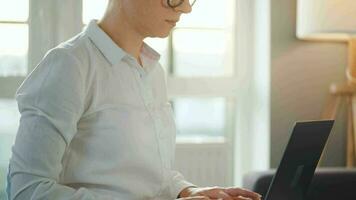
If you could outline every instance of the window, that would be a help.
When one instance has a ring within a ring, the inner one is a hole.
[[[87,24],[89,23],[91,19],[100,19],[104,13],[106,7],[108,3],[108,0],[83,0],[82,5],[82,14],[83,12],[82,20],[83,24]]]
[[[171,65],[175,76],[184,77],[213,77],[232,76],[233,74],[231,59],[228,54],[232,49],[231,43],[232,39],[231,30],[232,10],[228,8],[232,8],[233,1],[229,0],[222,0],[218,1],[212,0],[206,0],[202,1],[197,1],[193,8],[193,12],[188,15],[182,15],[182,19],[172,33],[172,51],[173,59]]]
[[[0,77],[15,76],[22,76],[26,75],[27,71],[27,66],[28,38],[28,26],[29,4],[29,0],[16,0],[10,1],[4,0],[0,0],[0,30],[1,34],[0,41]]]
[[[0,0],[0,199],[5,199],[5,194],[4,190],[5,186],[5,180],[9,158],[11,154],[11,147],[15,139],[15,135],[19,121],[19,115],[15,101],[13,99],[14,92],[27,73],[29,41],[29,24],[28,20],[29,16],[29,0],[14,0],[10,1],[6,0]]]
[[[222,0],[220,1],[208,0],[197,1],[193,8],[193,12],[187,15],[183,15],[177,27],[173,30],[169,40],[170,42],[168,51],[170,55],[168,69],[168,92],[173,103],[178,131],[177,138],[178,141],[195,141],[219,141],[223,138],[229,137],[229,128],[234,117],[231,113],[228,102],[231,96],[227,93],[224,94],[217,91],[224,88],[233,91],[233,85],[224,84],[234,79],[233,60],[231,53],[233,50],[233,34],[232,17],[234,1],[230,0]],[[208,88],[215,88],[215,91]]]
[[[12,1],[0,0],[0,31],[1,35],[0,40],[0,80],[9,80],[13,77],[22,77],[26,75],[27,71],[27,59],[29,35],[28,27],[29,5],[29,0],[14,0]],[[17,127],[19,117],[16,108],[15,102],[2,93],[0,93],[0,135],[1,139],[0,152],[0,166],[2,167],[8,156],[8,147],[12,144],[14,137],[14,131]],[[7,84],[0,84],[0,88],[3,90],[10,86]]]
[[[225,102],[224,98],[186,98],[175,98],[174,101],[175,121],[178,128],[179,126],[178,134],[180,140],[191,140],[198,141],[202,138],[210,138],[215,137],[215,139],[224,135],[226,123],[225,116]]]

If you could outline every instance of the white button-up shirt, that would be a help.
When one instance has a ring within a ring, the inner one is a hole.
[[[145,44],[141,49],[142,68],[134,58],[116,45],[93,20],[84,31],[72,39],[49,51],[40,63],[19,88],[16,97],[21,115],[20,125],[14,146],[8,174],[8,189],[11,199],[47,199],[51,200],[100,199],[134,200],[149,199],[175,199],[182,189],[193,185],[184,180],[183,176],[172,169],[175,151],[175,138],[176,130],[171,107],[167,99],[164,71],[158,62],[159,54]]]

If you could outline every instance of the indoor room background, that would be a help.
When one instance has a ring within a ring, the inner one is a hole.
[[[346,43],[316,42],[307,42],[296,39],[296,0],[198,0],[190,15],[182,17],[181,21],[167,39],[149,38],[145,41],[161,54],[161,63],[166,71],[169,97],[173,106],[177,130],[176,167],[190,181],[201,186],[218,185],[222,186],[241,185],[243,175],[248,171],[263,170],[277,167],[289,137],[290,131],[295,121],[319,119],[326,103],[330,83],[343,81],[347,52]],[[0,200],[4,194],[6,172],[20,117],[14,97],[17,88],[48,50],[81,31],[91,18],[100,18],[108,0],[0,0]],[[322,166],[345,166],[345,134],[346,128],[344,107],[340,111],[322,162]]]

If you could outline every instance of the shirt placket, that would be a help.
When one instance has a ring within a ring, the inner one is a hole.
[[[130,59],[134,66],[134,70],[137,75],[136,77],[144,104],[151,117],[154,124],[155,130],[160,156],[162,168],[163,169],[162,174],[163,177],[162,188],[166,186],[168,176],[167,169],[169,169],[170,165],[169,153],[169,149],[167,149],[167,143],[164,132],[165,130],[163,121],[162,116],[163,118],[163,111],[160,106],[155,103],[155,98],[153,95],[153,90],[151,84],[149,83],[148,76],[147,72],[138,64],[136,60]]]
[[[139,82],[140,87],[144,102],[148,111],[152,117],[156,130],[156,135],[158,139],[159,145],[160,150],[162,158],[162,163],[165,168],[169,168],[169,162],[168,164],[169,156],[165,154],[168,153],[168,149],[165,149],[167,145],[166,146],[167,142],[166,140],[167,134],[165,134],[166,129],[165,128],[166,125],[164,123],[165,119],[162,119],[162,117],[167,116],[162,112],[166,112],[162,109],[162,105],[158,105],[155,101],[155,97],[153,96],[153,92],[152,87],[148,80],[147,79],[147,74],[141,67],[137,69],[137,70],[141,79]]]

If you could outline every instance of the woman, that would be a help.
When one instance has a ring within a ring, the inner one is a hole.
[[[87,28],[80,34],[49,51],[40,63],[19,88],[16,97],[21,115],[20,125],[10,162],[8,180],[8,191],[9,199],[67,199],[119,199],[131,200],[148,199],[223,199],[228,200],[249,198],[255,200],[260,199],[259,194],[238,188],[200,188],[186,181],[180,173],[172,170],[175,141],[175,129],[171,108],[168,103],[163,70],[158,62],[160,55],[142,41],[147,37],[167,37],[182,14],[191,12],[192,3],[186,0],[110,0],[104,17],[99,21],[91,21]]]

